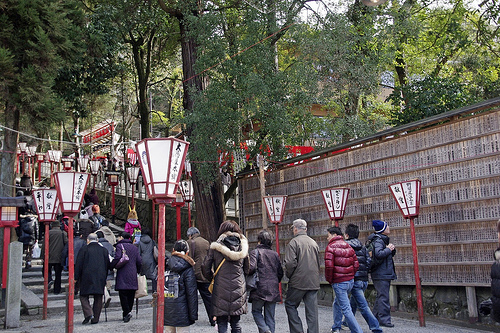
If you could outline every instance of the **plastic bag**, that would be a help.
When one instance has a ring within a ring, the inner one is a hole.
[[[32,258],[40,258],[41,252],[41,250],[38,244],[38,241],[36,241],[33,247],[32,254]]]

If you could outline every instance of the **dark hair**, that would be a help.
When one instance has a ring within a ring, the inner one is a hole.
[[[330,234],[334,235],[334,234],[342,236],[342,232],[340,228],[338,227],[332,226],[334,227],[329,227],[327,230]]]
[[[224,233],[229,231],[231,232],[235,232],[241,234],[242,234],[242,232],[240,228],[236,222],[230,220],[226,220],[221,224],[218,232],[218,236],[222,235]]]
[[[104,238],[104,235],[102,231],[97,231],[96,234],[98,238]]]
[[[122,238],[127,239],[131,239],[131,234],[127,232],[124,231],[120,234]]]
[[[174,243],[174,251],[179,252],[183,251],[182,252],[186,253],[189,251],[189,247],[188,243],[184,240],[180,239]]]
[[[272,244],[272,236],[270,232],[266,230],[261,230],[259,233],[257,238],[261,245],[262,244],[267,246],[271,246]]]
[[[147,227],[143,227],[141,231],[141,235],[147,235],[151,237],[152,237],[151,230]]]
[[[350,239],[354,238],[358,238],[359,236],[359,228],[357,225],[353,224],[348,224],[345,230],[345,234],[347,234],[349,238]]]

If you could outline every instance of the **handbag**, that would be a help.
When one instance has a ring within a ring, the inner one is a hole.
[[[40,258],[41,252],[41,250],[39,246],[38,241],[36,241],[33,247],[32,252],[32,258]]]
[[[138,273],[137,277],[138,283],[138,288],[135,293],[135,298],[139,298],[147,296],[148,294],[147,282],[146,277],[145,275],[139,275]]]
[[[129,257],[126,252],[123,246],[123,245],[121,246],[122,250],[122,254],[120,259],[116,265],[115,267],[118,269],[119,269],[126,265],[129,261],[130,260]]]
[[[215,278],[220,268],[225,261],[226,260],[225,257],[219,265],[214,274],[210,284],[208,288],[209,292],[212,293],[213,291],[214,284]]]
[[[255,271],[253,274],[246,276],[246,283],[247,291],[252,291],[257,289],[257,285],[259,281],[258,270],[257,271],[258,264],[259,252],[260,251],[256,250],[256,266]]]

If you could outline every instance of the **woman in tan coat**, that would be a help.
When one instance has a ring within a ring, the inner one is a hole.
[[[241,327],[239,323],[240,315],[247,313],[247,297],[245,281],[245,276],[249,270],[248,247],[248,242],[238,225],[234,222],[229,220],[223,222],[219,229],[217,241],[211,243],[209,251],[202,266],[202,273],[210,282],[216,270],[220,266],[219,270],[215,277],[212,298],[212,304],[213,314],[216,318],[218,326],[218,333],[226,333],[229,321],[232,333],[241,333]]]

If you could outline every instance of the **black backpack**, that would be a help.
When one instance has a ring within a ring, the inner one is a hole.
[[[376,258],[375,254],[374,253],[374,243],[376,239],[381,237],[376,235],[366,241],[365,246],[371,258],[371,264],[369,268],[369,272],[371,272],[383,262],[383,259]]]

